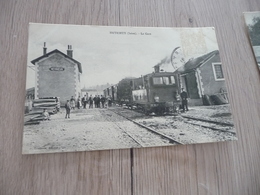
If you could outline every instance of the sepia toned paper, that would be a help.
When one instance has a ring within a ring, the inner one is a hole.
[[[232,119],[225,80],[214,27],[196,28],[129,27],[44,24],[30,23],[29,30],[26,93],[23,142],[23,154],[83,151],[180,145],[233,140],[237,140]]]

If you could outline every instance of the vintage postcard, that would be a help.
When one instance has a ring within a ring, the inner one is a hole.
[[[237,140],[232,119],[226,85],[214,27],[199,28],[126,27],[100,26],[64,25],[30,23],[29,28],[28,58],[23,143],[23,154],[83,151],[180,145],[233,140]]]
[[[251,43],[251,45],[253,49],[256,61],[259,69],[260,67],[260,12],[245,12],[244,15],[246,24],[248,28],[248,32]]]

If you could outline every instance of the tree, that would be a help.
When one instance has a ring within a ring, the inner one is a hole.
[[[253,20],[253,24],[249,25],[249,33],[251,41],[253,46],[259,46],[260,44],[260,17],[254,17]]]

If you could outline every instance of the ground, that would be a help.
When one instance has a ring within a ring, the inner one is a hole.
[[[167,146],[176,144],[166,138],[157,135],[138,125],[138,123],[157,132],[170,137],[175,140],[183,144],[201,143],[232,140],[236,140],[234,129],[228,104],[224,106],[198,107],[193,107],[187,112],[176,115],[158,116],[146,116],[141,113],[120,107],[86,109],[72,110],[69,119],[65,119],[65,110],[61,108],[61,112],[51,116],[51,120],[43,121],[38,125],[28,125],[24,127],[23,150],[23,154],[82,151],[127,148],[132,148],[158,146]],[[195,120],[183,117],[194,117],[205,120],[218,122],[217,123],[211,123]],[[222,121],[229,125],[217,124]]]

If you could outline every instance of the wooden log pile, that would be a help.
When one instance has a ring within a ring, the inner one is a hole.
[[[53,98],[54,99],[49,99],[49,98],[47,99],[37,99],[33,100],[33,105],[32,109],[29,113],[25,114],[24,121],[24,125],[31,125],[38,124],[41,122],[39,121],[48,120],[49,118],[48,114],[51,115],[55,114],[59,111],[60,107],[60,102]],[[47,116],[43,113],[44,109],[48,112]]]
[[[203,105],[219,105],[228,104],[229,102],[226,94],[221,93],[217,93],[213,95],[208,96],[210,95],[203,95],[202,101],[203,99]]]

